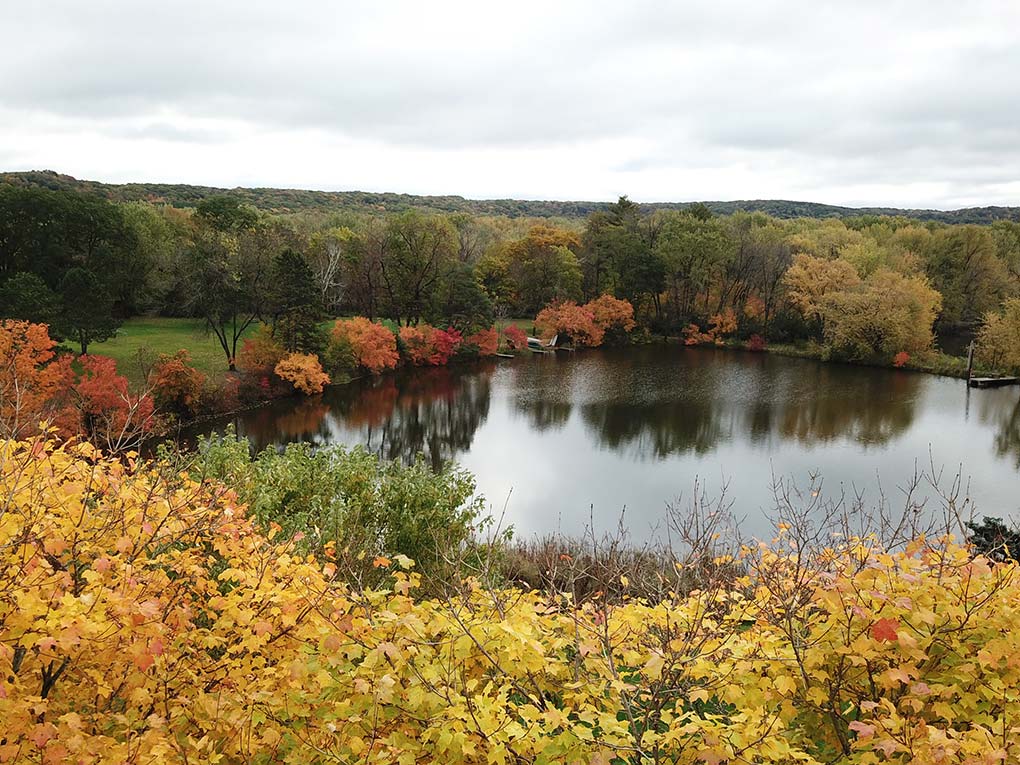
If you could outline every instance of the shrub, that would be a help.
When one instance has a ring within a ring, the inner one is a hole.
[[[527,344],[527,334],[517,326],[511,324],[504,329],[503,334],[510,349],[519,350],[526,348]]]
[[[275,367],[275,374],[283,380],[290,382],[296,390],[307,395],[319,394],[330,381],[329,377],[322,369],[317,356],[310,354],[293,353],[284,357]]]
[[[711,333],[703,333],[697,324],[691,323],[684,328],[682,333],[684,345],[693,346],[711,342],[715,339]]]
[[[900,351],[893,358],[893,366],[897,368],[902,368],[909,362],[911,357],[910,354],[904,351]]]
[[[477,355],[484,357],[495,355],[498,350],[499,338],[497,330],[493,327],[485,330],[481,330],[465,337],[463,341],[462,347],[470,347],[477,350]]]
[[[130,392],[127,378],[117,373],[115,360],[101,355],[86,355],[78,358],[84,372],[73,388],[75,406],[78,410],[83,434],[94,443],[113,451],[120,451],[136,446],[142,436],[156,428],[153,399],[147,393],[137,394]]]
[[[748,340],[746,346],[747,350],[755,352],[761,352],[765,350],[767,345],[765,340],[760,334],[752,334]]]
[[[201,440],[193,471],[221,479],[236,490],[240,501],[249,504],[254,518],[266,529],[278,524],[286,537],[304,533],[303,547],[318,552],[346,547],[350,555],[348,562],[366,576],[373,573],[359,566],[357,554],[393,556],[402,554],[413,558],[422,574],[439,580],[452,574],[447,565],[457,550],[470,543],[475,529],[482,521],[483,500],[475,496],[475,481],[470,474],[449,464],[435,473],[423,460],[409,466],[383,460],[362,448],[347,449],[339,446],[315,449],[308,444],[289,444],[282,453],[270,447],[252,459],[246,440],[228,435]]]
[[[578,346],[596,347],[602,344],[606,328],[596,323],[593,311],[588,306],[580,306],[570,300],[546,306],[535,319],[536,326],[542,335],[548,339],[560,334],[564,339]]]
[[[442,330],[426,324],[413,327],[409,326],[402,327],[400,331],[400,338],[409,361],[416,366],[438,366],[446,364],[460,345],[462,340],[460,332],[453,328]]]
[[[393,332],[383,325],[375,323],[364,317],[356,317],[351,319],[337,320],[331,334],[331,348],[329,352],[333,358],[343,357],[351,353],[355,365],[368,371],[373,374],[395,368],[399,360],[396,338]]]
[[[240,369],[258,378],[270,374],[278,363],[286,354],[284,347],[273,335],[271,329],[265,325],[261,325],[253,336],[244,340],[238,358],[237,364]]]
[[[202,399],[206,378],[204,374],[190,365],[190,353],[182,348],[173,355],[161,355],[153,367],[150,377],[150,383],[155,404],[159,409],[172,412],[182,417],[193,416],[198,410]]]
[[[595,323],[605,331],[616,329],[625,332],[631,331],[635,326],[633,306],[629,301],[615,298],[610,295],[606,294],[586,304],[586,308],[591,311]]]
[[[664,601],[627,596],[632,583],[618,566],[582,565],[604,580],[583,604],[572,599],[574,586],[591,587],[568,570],[582,550],[549,550],[564,588],[550,593],[486,587],[478,578],[455,583],[436,598],[424,597],[411,559],[375,550],[416,543],[441,566],[458,553],[449,489],[426,469],[406,473],[361,451],[320,455],[307,447],[252,462],[245,442],[223,441],[194,472],[227,476],[232,488],[179,474],[177,464],[110,460],[89,446],[35,442],[0,441],[0,593],[0,757],[10,762],[492,762],[847,763],[1012,763],[1020,759],[1020,742],[1011,730],[1020,700],[1020,579],[1015,562],[993,562],[945,538],[925,537],[887,550],[871,540],[824,535],[824,546],[813,550],[795,528],[731,556],[707,554],[648,571],[670,589]],[[308,555],[310,537],[362,518],[372,546],[353,556],[327,538]],[[349,557],[361,565],[346,585],[336,581]]]
[[[709,334],[716,340],[722,339],[736,331],[738,327],[737,318],[732,308],[726,308],[721,312],[713,315],[709,320],[710,328]]]

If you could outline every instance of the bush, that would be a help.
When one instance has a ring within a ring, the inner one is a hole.
[[[373,374],[378,374],[386,370],[395,368],[399,360],[396,338],[393,332],[386,327],[363,317],[356,317],[351,319],[337,320],[331,334],[330,349],[326,352],[331,363],[339,365],[341,359],[352,357],[356,367],[362,368]]]
[[[503,334],[510,349],[515,350],[521,350],[527,347],[527,334],[517,326],[511,324],[504,329]]]
[[[243,341],[242,348],[238,355],[237,365],[240,369],[257,378],[267,377],[272,374],[275,367],[286,354],[282,344],[274,337],[270,328],[262,324],[253,336]]]
[[[485,330],[481,330],[465,337],[462,344],[461,348],[472,348],[478,356],[485,357],[495,355],[498,350],[499,338],[497,330],[493,327]]]
[[[460,346],[462,339],[460,332],[453,328],[442,330],[423,323],[417,327],[405,326],[400,329],[400,339],[405,353],[409,362],[417,366],[438,366],[446,364]]]
[[[579,346],[595,347],[601,345],[605,334],[605,328],[596,322],[593,311],[586,306],[580,306],[571,301],[564,301],[546,307],[536,316],[535,325],[544,338],[549,339],[555,336],[563,336],[559,339]]]
[[[896,353],[893,359],[893,366],[897,368],[902,368],[909,362],[911,358],[910,354],[904,351]]]
[[[97,445],[115,452],[136,447],[144,435],[156,429],[158,422],[154,415],[154,402],[147,393],[135,394],[130,391],[127,378],[117,373],[115,359],[98,355],[85,355],[78,358],[84,372],[73,388],[73,397],[80,416],[80,422],[83,435]]]
[[[276,366],[274,371],[278,377],[291,383],[296,390],[307,395],[319,394],[330,381],[329,376],[323,372],[317,356],[309,354],[293,353],[284,357]]]
[[[765,350],[767,345],[765,339],[758,334],[751,335],[746,344],[747,350],[755,352],[761,352]]]
[[[211,437],[200,441],[194,473],[221,479],[236,490],[240,501],[249,504],[254,517],[264,529],[276,523],[288,537],[299,533],[305,535],[303,546],[318,553],[330,547],[348,552],[348,564],[367,577],[373,573],[356,558],[404,554],[416,560],[418,570],[433,581],[450,577],[447,561],[472,541],[475,530],[482,521],[483,500],[476,496],[473,476],[450,465],[434,474],[423,460],[409,466],[382,460],[362,448],[333,447],[314,449],[309,444],[291,444],[281,453],[270,447],[252,459],[248,450],[248,442],[229,433],[224,438]]]
[[[170,412],[184,418],[195,415],[201,405],[206,379],[204,374],[190,365],[190,353],[182,348],[173,355],[161,355],[153,367],[150,377],[150,383],[155,404],[160,410]]]
[[[370,551],[417,544],[440,567],[457,554],[447,528],[448,489],[427,471],[384,466],[363,452],[314,453],[308,448],[251,461],[243,441],[207,447],[195,475],[229,474],[232,488],[179,473],[180,464],[113,461],[84,444],[63,447],[39,440],[0,442],[0,593],[0,757],[11,762],[464,762],[847,763],[1011,763],[1020,760],[1020,741],[1011,730],[1020,701],[1020,577],[1014,561],[993,562],[944,538],[927,537],[887,549],[868,539],[824,535],[817,549],[784,523],[774,540],[719,555],[635,563],[669,592],[662,601],[631,597],[626,556],[579,560],[595,578],[583,604],[573,598],[572,563],[586,550],[551,549],[539,560],[558,571],[562,589],[544,593],[485,587],[477,578],[455,581],[439,598],[424,597],[411,559]],[[336,580],[350,554],[343,548],[350,519],[365,518],[377,544],[359,561],[374,586]],[[336,519],[342,535],[309,553],[309,539]]]

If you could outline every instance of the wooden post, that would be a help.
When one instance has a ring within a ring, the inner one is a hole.
[[[973,340],[969,344],[968,352],[967,369],[967,374],[968,388],[972,377],[973,361],[975,344]]]

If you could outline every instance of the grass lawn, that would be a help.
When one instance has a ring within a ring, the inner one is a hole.
[[[91,344],[88,351],[93,354],[108,356],[116,360],[118,372],[126,376],[133,385],[141,384],[141,372],[137,354],[140,349],[147,348],[156,356],[163,354],[172,354],[183,348],[190,352],[192,365],[214,379],[224,374],[227,370],[226,357],[215,335],[206,331],[203,319],[183,318],[134,318],[126,321],[119,329],[116,336],[104,342]],[[73,344],[65,342],[64,346],[72,350],[78,350]],[[254,324],[248,331],[253,332],[259,324]]]

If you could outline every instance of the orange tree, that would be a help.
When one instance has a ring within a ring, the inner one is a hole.
[[[351,355],[354,366],[362,368],[374,374],[396,367],[399,359],[395,334],[382,324],[375,323],[363,316],[337,321],[332,331],[329,351],[331,355]]]
[[[73,432],[76,428],[74,415],[69,406],[68,395],[74,379],[70,355],[58,358],[54,351],[57,343],[50,338],[45,325],[13,320],[5,320],[0,323],[0,438],[16,438],[37,433],[41,421],[57,421]]]

